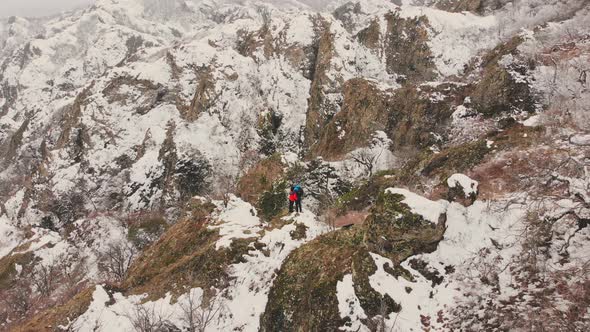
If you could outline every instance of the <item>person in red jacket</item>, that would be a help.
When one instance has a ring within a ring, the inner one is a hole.
[[[293,186],[291,186],[289,196],[289,212],[292,213],[293,211],[294,206],[298,200],[298,197],[296,192],[295,191]]]

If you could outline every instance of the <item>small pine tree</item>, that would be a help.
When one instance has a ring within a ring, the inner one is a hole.
[[[41,219],[40,228],[41,226],[41,228],[53,231],[56,231],[56,228],[52,217],[50,216],[46,216]]]
[[[287,185],[285,181],[281,181],[272,185],[271,189],[263,193],[258,202],[259,209],[263,218],[269,220],[280,213],[285,207],[287,201],[287,197],[286,193]]]
[[[182,198],[189,198],[203,193],[210,188],[210,178],[212,171],[211,167],[206,158],[199,154],[193,159],[182,159],[177,162],[175,173],[177,179],[178,189]]]

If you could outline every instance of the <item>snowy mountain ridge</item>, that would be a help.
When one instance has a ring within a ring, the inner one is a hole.
[[[207,2],[201,3],[196,17],[184,14],[172,26],[154,25],[141,16],[145,11],[138,1],[120,2],[101,1],[93,8],[69,19],[50,24],[45,39],[35,39],[4,62],[3,85],[7,93],[3,99],[3,139],[21,129],[28,142],[30,154],[45,141],[53,155],[58,152],[51,145],[63,146],[64,135],[73,133],[48,127],[62,113],[62,123],[71,117],[88,129],[89,169],[108,170],[114,157],[126,155],[148,137],[153,149],[134,165],[131,177],[144,177],[145,163],[152,164],[165,137],[166,125],[173,120],[177,125],[176,144],[182,149],[199,150],[210,160],[229,167],[236,162],[237,135],[256,136],[243,122],[254,123],[258,114],[267,108],[279,113],[284,123],[284,136],[296,136],[304,125],[310,80],[281,54],[256,65],[266,55],[254,53],[251,57],[240,56],[235,49],[237,31],[252,31],[262,24],[262,16],[247,7],[228,6],[208,15],[229,15],[221,29],[212,27],[213,22],[205,20],[204,9],[211,8]],[[478,37],[495,25],[487,18],[450,25],[434,10],[430,15],[432,24],[442,31],[430,45],[437,57],[437,69],[444,75],[457,74],[476,51],[495,42]],[[382,61],[368,50],[351,42],[349,33],[328,16],[336,40],[335,51],[339,56],[332,61],[328,77],[336,85],[355,77],[365,77],[395,88],[394,76],[387,74]],[[313,42],[314,30],[308,11],[292,16],[277,15],[272,34],[286,34],[280,45],[283,49],[307,47]],[[220,97],[203,118],[181,125],[191,114],[182,116],[183,108],[190,108],[193,97],[207,71],[212,81],[219,82],[207,98]],[[56,169],[48,169],[49,173],[60,172],[54,191],[59,193],[68,190],[75,182],[77,168],[67,168],[65,159]],[[452,51],[443,46],[453,38],[454,28],[465,31],[461,38],[466,42],[479,40],[481,46],[458,46]],[[127,114],[137,107],[161,109],[143,115],[132,129],[126,123],[130,119]],[[119,95],[138,94],[132,106],[116,102]],[[86,175],[93,191],[105,190],[90,176]],[[267,95],[258,96],[252,85],[253,81],[263,90],[272,89]],[[165,87],[155,95],[141,93],[152,86]],[[77,103],[85,103],[82,118],[77,119]],[[370,17],[396,6],[368,12]],[[181,30],[189,42],[176,41]],[[57,166],[64,156],[50,156]],[[419,13],[410,8],[405,15],[412,16]],[[306,59],[301,59],[298,66],[308,66]],[[483,30],[471,32],[480,23]],[[229,143],[230,150],[218,148]],[[190,136],[200,132],[199,140]],[[112,92],[105,100],[104,91]],[[227,106],[238,109],[227,112]],[[237,75],[237,80],[226,80]],[[339,98],[336,93],[328,98]],[[168,7],[158,13],[167,13]]]
[[[55,330],[142,331],[315,331],[520,330],[583,331],[589,324],[588,250],[590,214],[588,76],[590,61],[589,7],[585,1],[535,0],[353,1],[98,0],[92,7],[46,19],[8,18],[0,23],[0,248],[0,329],[23,331]],[[286,212],[286,192],[290,183],[301,183],[306,191],[303,214],[295,215]]]

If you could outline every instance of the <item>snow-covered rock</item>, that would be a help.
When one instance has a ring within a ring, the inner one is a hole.
[[[448,202],[444,201],[432,201],[424,197],[411,192],[405,189],[395,188],[390,188],[385,191],[391,194],[398,194],[404,196],[402,203],[408,205],[413,213],[423,216],[424,219],[434,224],[438,224],[440,217],[446,213]]]
[[[477,195],[478,191],[478,182],[474,180],[463,174],[452,174],[447,180],[447,184],[449,188],[458,188],[460,187],[463,191],[465,197],[469,197],[472,196]]]

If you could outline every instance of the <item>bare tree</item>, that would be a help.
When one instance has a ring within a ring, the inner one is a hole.
[[[58,264],[56,262],[52,262],[48,264],[39,263],[34,269],[32,275],[32,282],[35,286],[37,291],[43,296],[48,297],[55,290],[57,281],[59,274]]]
[[[384,150],[384,149],[379,150],[378,152],[376,151],[366,149],[362,149],[355,152],[350,155],[353,161],[365,169],[367,175],[370,179],[372,177],[374,169]]]
[[[33,295],[30,285],[25,280],[25,278],[20,278],[11,288],[7,293],[7,296],[3,300],[8,310],[9,317],[14,316],[14,318],[19,319],[25,316],[32,307]]]
[[[333,209],[327,209],[320,217],[323,222],[328,225],[330,231],[332,231],[336,230],[336,224],[337,214],[335,210]]]
[[[87,270],[85,260],[78,257],[75,260],[69,261],[65,255],[60,255],[57,261],[57,266],[58,270],[63,282],[66,284],[67,288],[72,288],[79,284],[86,276]]]
[[[133,260],[137,253],[137,251],[133,245],[125,241],[122,240],[117,242],[110,244],[105,252],[101,256],[99,266],[106,274],[110,278],[119,282],[125,279],[128,270]]]
[[[334,207],[337,201],[337,197],[331,195],[328,188],[321,190],[318,199],[318,210],[323,212],[319,216],[321,221],[328,225],[330,231],[336,230],[336,221],[338,217],[337,211]]]
[[[131,322],[135,331],[140,332],[157,332],[162,330],[169,324],[166,319],[161,313],[156,312],[154,304],[149,309],[146,305],[136,304],[133,313],[126,316]]]
[[[223,307],[221,294],[213,292],[208,296],[204,296],[204,293],[199,294],[189,291],[186,302],[181,304],[182,314],[182,320],[188,332],[204,332],[207,327],[216,319],[218,318],[219,314]]]
[[[232,194],[236,192],[237,182],[238,184],[239,174],[232,174],[231,171],[224,171],[219,175],[218,182],[218,186],[219,194],[222,198],[223,204],[227,208],[229,202]]]

